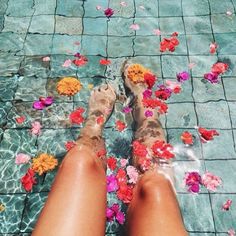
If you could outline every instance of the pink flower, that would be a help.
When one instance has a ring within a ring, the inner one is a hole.
[[[72,60],[68,59],[63,63],[63,65],[62,66],[66,68],[71,66]]]
[[[229,236],[235,236],[235,231],[233,229],[229,229],[229,231],[227,232]]]
[[[129,114],[132,110],[132,108],[128,106],[127,106],[125,107],[124,107],[122,111],[127,114],[128,112]]]
[[[190,76],[188,72],[184,71],[177,74],[177,79],[179,82],[183,82],[187,80],[189,80]]]
[[[96,7],[97,10],[101,10],[102,8],[102,6],[98,5]]]
[[[42,59],[43,62],[47,62],[50,61],[50,57],[48,56],[44,57]]]
[[[120,164],[123,169],[128,163],[128,160],[124,158],[120,159]]]
[[[222,210],[228,211],[230,208],[232,204],[232,200],[228,199],[222,206]]]
[[[140,28],[138,24],[132,24],[130,27],[130,29],[135,30],[139,30]]]
[[[194,193],[198,193],[200,191],[201,177],[199,173],[197,172],[188,172],[185,174],[184,181],[185,185],[188,186],[188,191]]]
[[[39,135],[41,132],[41,127],[42,127],[40,123],[41,122],[36,121],[32,123],[31,133],[35,135]]]
[[[226,13],[226,15],[231,16],[233,14],[232,11],[228,10]]]
[[[108,8],[104,10],[104,13],[107,18],[109,18],[114,14],[114,10],[110,8]]]
[[[127,166],[126,170],[127,172],[128,178],[129,176],[129,180],[128,182],[133,184],[137,184],[136,183],[138,180],[139,174],[136,168],[132,166]]]
[[[217,186],[218,187],[222,184],[222,180],[217,176],[216,176],[213,174],[209,172],[206,172],[202,177],[202,184],[209,190],[214,192],[217,190]]]
[[[31,158],[29,155],[21,153],[17,154],[16,157],[15,162],[17,165],[21,164],[25,164],[29,162]]]
[[[189,63],[188,68],[191,69],[196,66],[196,63]]]
[[[218,83],[219,81],[219,74],[218,73],[210,72],[205,74],[204,73],[204,78],[209,81],[209,82],[213,84],[214,83]]]
[[[143,94],[143,98],[150,98],[152,95],[152,90],[148,89],[144,90]]]
[[[154,35],[160,36],[161,34],[161,33],[160,29],[154,29],[153,31]]]
[[[118,183],[115,175],[110,175],[106,177],[107,181],[107,192],[112,192],[117,191],[119,187],[118,188]]]
[[[120,212],[117,212],[116,216],[115,216],[117,221],[118,221],[119,224],[123,225],[125,221],[125,216],[123,212],[119,211]]]
[[[106,210],[106,215],[108,223],[109,222],[113,221],[114,215],[114,211],[112,209],[108,208]]]
[[[211,43],[210,46],[210,53],[213,54],[215,53],[218,46],[215,42],[213,43]]]
[[[181,90],[181,83],[172,81],[170,80],[166,80],[165,83],[166,83],[166,87],[170,89],[173,93],[179,93]]]
[[[146,110],[144,114],[146,117],[152,117],[153,116],[153,112],[150,110]]]

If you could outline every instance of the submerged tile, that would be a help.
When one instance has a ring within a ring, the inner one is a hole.
[[[17,81],[15,77],[0,77],[0,101],[6,101],[13,100],[17,86]]]
[[[208,33],[212,33],[210,18],[209,16],[198,16],[194,17],[184,17],[184,25],[185,23],[186,34],[191,34]]]
[[[19,17],[32,16],[34,12],[34,6],[33,8],[34,3],[33,0],[24,0],[20,1],[10,0],[8,2],[8,6],[6,12],[7,15],[10,16],[15,16]],[[23,10],[18,10],[20,9],[25,9]]]
[[[215,39],[218,45],[219,45],[219,49],[218,50],[219,54],[224,54],[235,55],[236,53],[236,49],[234,45],[236,34],[235,32],[231,32],[233,33],[221,34],[215,34]]]
[[[3,33],[4,32],[12,32],[21,34],[25,34],[28,30],[28,29],[30,22],[31,17],[13,17],[5,16],[4,23]]]
[[[236,100],[236,95],[234,87],[236,80],[236,78],[234,77],[226,77],[228,78],[224,78],[223,81],[225,91],[225,95],[228,100]]]
[[[160,55],[159,45],[160,41],[159,37],[155,36],[149,36],[148,38],[145,36],[136,36],[134,40],[134,47],[135,55],[155,55]],[[148,47],[146,46],[149,45]]]
[[[3,127],[5,126],[7,122],[7,118],[8,114],[12,107],[12,104],[9,102],[3,103],[5,102],[0,102],[0,126]]]
[[[90,35],[106,35],[107,33],[107,19],[105,18],[83,18],[83,34]],[[114,20],[115,19],[111,19],[109,22],[111,25],[112,20]],[[116,24],[117,22],[117,17],[115,20]],[[120,29],[118,28],[116,27],[116,29]],[[99,28],[98,26],[99,24]]]
[[[30,33],[45,33],[49,34],[54,32],[54,24],[55,26],[54,20],[55,20],[53,15],[39,15],[37,16],[33,16],[31,22],[29,30]]]
[[[209,15],[210,11],[209,1],[207,0],[193,0],[191,1],[187,0],[183,0],[182,3],[183,11],[183,15],[186,16],[190,16],[205,15]]]
[[[58,0],[57,3],[56,14],[67,16],[80,17],[82,17],[84,14],[84,9],[83,7],[84,3],[83,1],[71,0]]]
[[[159,5],[157,1],[150,1],[136,0],[135,3],[136,8],[136,12],[135,16],[138,17],[143,16],[147,16],[158,17],[159,7]]]
[[[179,0],[167,0],[163,1],[159,1],[159,16],[182,16],[181,1]]]
[[[131,36],[135,34],[135,31],[131,29],[130,28],[130,27],[133,23],[134,20],[129,18],[128,19],[124,18],[111,18],[108,22],[108,35],[111,36]],[[99,19],[96,19],[96,23],[97,21]],[[118,23],[119,27],[117,27],[117,25]],[[100,29],[103,27],[99,27]]]
[[[175,32],[179,32],[177,33],[182,34],[184,33],[184,26],[182,17],[164,17],[159,19],[161,33],[165,35],[166,34],[170,35]]]

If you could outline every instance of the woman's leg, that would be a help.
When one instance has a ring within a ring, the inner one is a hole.
[[[173,173],[171,163],[162,163],[154,168],[147,171],[141,176],[134,189],[133,198],[129,206],[127,213],[127,235],[136,236],[157,236],[183,236],[188,235],[183,223],[177,199],[172,185],[173,181]],[[159,115],[153,111],[154,112],[154,116],[150,118],[146,118],[144,114],[145,112],[142,102],[143,95],[142,94],[145,88],[142,84],[134,84],[127,78],[126,74],[128,67],[127,65],[124,70],[123,78],[126,86],[134,95],[136,99],[133,109],[133,116],[136,124],[135,139],[144,144],[150,149],[152,145],[156,140],[165,140],[165,135],[161,125],[158,119]],[[136,167],[140,168],[137,157],[133,157],[133,162]]]
[[[104,142],[101,137],[103,125],[97,122],[97,118],[103,116],[105,122],[112,110],[116,96],[110,86],[105,85],[97,89],[92,91],[89,104],[89,115],[84,127],[82,130],[76,146],[70,150],[64,159],[60,167],[47,200],[32,235],[37,236],[41,236],[45,235],[50,236],[74,236],[83,235],[90,236],[99,235],[104,236],[105,232],[105,226],[106,218],[105,214],[106,206],[106,182],[105,167],[106,163],[104,158],[98,157],[97,153],[105,149]]]

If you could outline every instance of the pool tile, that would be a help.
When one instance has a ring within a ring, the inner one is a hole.
[[[16,81],[15,77],[0,77],[0,101],[6,101],[13,100],[17,86],[17,79]]]
[[[82,17],[84,14],[83,3],[82,1],[72,0],[57,0],[56,14],[61,15],[67,16],[69,17],[73,16],[74,17]]]
[[[180,16],[182,15],[181,2],[180,0],[166,0],[164,1],[159,1],[159,16]]]
[[[224,78],[223,81],[225,92],[227,100],[236,100],[236,94],[234,90],[234,87],[236,79],[235,77],[226,77],[228,78]]]
[[[25,0],[21,1],[9,0],[8,3],[7,9],[6,11],[6,15],[10,16],[23,17],[28,16],[32,16],[34,12],[33,5],[33,0]],[[18,10],[20,9],[25,9],[23,10]]]
[[[232,122],[232,127],[235,128],[236,128],[236,109],[235,111],[236,107],[236,102],[228,102],[229,107],[230,111],[230,114]]]
[[[234,32],[235,33],[219,34],[215,34],[215,39],[217,43],[219,46],[218,52],[219,54],[223,54],[236,55],[236,49],[234,45],[235,41],[236,33]]]
[[[131,29],[130,30],[130,26],[133,24],[133,19],[120,18],[120,17],[118,18],[113,18],[108,21],[108,35],[111,36],[131,36],[135,34],[135,31]],[[117,24],[119,24],[119,27],[117,27]],[[97,19],[96,20],[97,22]]]
[[[186,34],[191,34],[208,33],[212,33],[211,25],[209,16],[199,16],[195,17],[184,17],[184,22],[186,30]]]
[[[7,122],[7,118],[8,114],[12,107],[12,103],[10,102],[4,102],[6,103],[0,102],[0,123],[1,127],[4,127],[5,126]]]
[[[183,15],[186,16],[190,16],[205,15],[209,15],[209,4],[208,0],[193,0],[191,1],[185,0],[182,1],[183,11]]]
[[[136,36],[134,42],[134,47],[135,55],[160,55],[159,46],[159,41],[160,43],[159,37],[153,36],[149,36],[147,39],[146,36]],[[150,46],[146,47],[147,43]]]
[[[219,61],[221,61],[227,63],[229,65],[229,69],[221,76],[223,77],[227,77],[231,76],[234,77],[236,72],[236,55],[220,55],[219,57]]]
[[[126,0],[127,6],[123,7],[120,3],[120,1],[111,1],[109,7],[116,10],[115,15],[115,16],[120,17],[129,18],[134,17],[135,5],[134,7],[135,2],[132,0]],[[106,10],[107,5],[107,1],[105,0],[95,0],[94,2],[93,0],[94,6],[100,5],[104,7]],[[87,13],[90,9],[88,6],[88,11],[86,6],[85,4],[86,9],[86,13]],[[99,13],[94,13],[93,16],[94,16]],[[104,15],[103,11],[99,11],[103,14]]]
[[[234,11],[234,7],[233,6],[232,1],[228,0],[226,0],[223,2],[219,0],[214,0],[214,1],[215,2],[209,1],[211,9],[211,13],[213,14],[218,13],[226,13],[228,11]]]
[[[57,0],[51,0],[47,2],[47,3],[46,5],[43,1],[39,0],[35,0],[35,7],[34,5],[35,10],[34,15],[53,14],[52,15],[55,13],[55,9],[58,7],[57,4]]]
[[[182,34],[184,33],[184,28],[183,21],[182,17],[164,17],[159,19],[160,29],[163,34],[170,34],[170,35],[175,32],[179,32],[177,33]]]
[[[0,51],[3,52],[11,52],[9,53],[16,52],[22,50],[24,42],[25,36],[25,34],[19,34],[13,33],[3,32],[1,33],[0,34]]]
[[[199,121],[199,126],[202,126],[208,128],[230,129],[231,129],[231,125],[229,117],[229,112],[227,103],[224,101],[218,101],[220,102],[216,102],[198,103],[196,105],[196,109]]]
[[[137,0],[135,1],[136,11],[136,15],[134,16],[138,17],[143,16],[147,16],[158,17],[158,9],[159,11],[158,6],[158,1],[152,1],[154,2],[150,1]]]
[[[38,16],[33,16],[31,22],[29,30],[30,33],[45,33],[49,34],[54,32],[54,24],[55,24],[54,20],[54,16],[52,15],[40,15]]]
[[[3,32],[12,32],[21,34],[25,34],[28,30],[28,29],[30,22],[31,17],[11,17],[5,16],[4,21],[4,25]]]
[[[148,35],[154,35],[154,30],[159,29],[160,27],[159,19],[154,17],[146,17],[144,18],[135,18],[134,23],[139,25],[140,29],[136,31],[135,30],[136,34],[137,35],[143,36]],[[130,23],[129,27],[131,25]]]
[[[107,19],[105,18],[83,18],[83,33],[87,35],[106,35],[107,33]],[[118,29],[120,28],[116,27],[114,28]],[[114,20],[117,22],[117,19]],[[100,25],[99,26],[99,27],[96,26]]]
[[[0,10],[0,14],[3,15],[4,15],[5,12],[7,8],[8,1],[7,0],[3,0],[1,1]]]
[[[236,27],[236,18],[235,14],[231,16],[224,15],[218,14],[212,16],[212,22],[213,32],[216,33],[227,33],[234,32],[234,31]]]

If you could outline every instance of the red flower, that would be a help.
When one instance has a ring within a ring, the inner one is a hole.
[[[68,151],[73,148],[76,144],[74,141],[68,141],[65,143],[65,147],[67,151]]]
[[[148,108],[152,108],[153,109],[157,107],[159,108],[158,111],[161,115],[162,114],[167,112],[168,108],[167,104],[165,103],[160,100],[149,98],[143,98],[142,102],[144,106],[144,107]]]
[[[193,137],[191,133],[187,131],[183,132],[181,136],[181,139],[185,145],[186,144],[192,145],[193,143]]]
[[[26,120],[25,116],[21,116],[16,118],[15,119],[18,124],[21,124]]]
[[[96,120],[96,121],[98,125],[102,125],[104,122],[105,121],[103,115],[99,116]]]
[[[84,123],[84,117],[82,117],[82,115],[84,112],[85,111],[84,108],[80,107],[78,108],[70,114],[69,118],[70,118],[71,123],[80,125],[83,121]]]
[[[179,41],[176,37],[178,36],[178,33],[176,32],[172,34],[172,37],[168,38],[164,38],[160,43],[160,51],[163,52],[167,51],[168,49],[171,52],[175,51],[175,47],[179,45]]]
[[[151,159],[150,159],[146,157],[139,157],[137,161],[139,166],[140,166],[143,171],[146,171],[150,168],[152,163]]]
[[[100,158],[106,156],[106,152],[107,153],[105,149],[101,149],[101,150],[97,152],[97,157]]]
[[[200,127],[198,129],[199,134],[200,132],[201,137],[201,141],[205,143],[207,141],[213,140],[215,138],[212,136],[219,136],[219,134],[216,130],[212,129],[214,130],[208,130],[204,128]]]
[[[34,184],[36,184],[35,173],[30,167],[27,171],[27,173],[21,178],[21,182],[23,186],[26,191],[31,191],[33,187]]]
[[[156,81],[156,76],[148,72],[144,74],[144,80],[147,85],[148,85],[148,89],[151,89],[155,83]]]
[[[174,157],[175,155],[171,152],[173,149],[172,145],[166,143],[165,141],[157,140],[152,146],[152,150],[154,154],[157,158],[168,159],[170,159]]]
[[[136,140],[134,141],[133,141],[132,145],[133,149],[132,151],[134,156],[141,157],[146,157],[148,152],[147,151],[147,147],[143,144]]]
[[[75,65],[79,67],[80,66],[84,66],[88,61],[88,59],[84,56],[80,55],[77,59],[75,59],[72,61]]]
[[[123,122],[119,120],[117,121],[116,122],[116,128],[119,132],[123,131],[126,127],[126,124]]]
[[[159,107],[158,112],[161,114],[167,113],[168,107],[168,105],[166,103],[159,100],[158,103],[158,109]]]
[[[110,60],[102,59],[100,61],[101,66],[102,65],[106,65],[106,66],[112,63],[111,62]]]
[[[114,14],[114,10],[110,8],[108,8],[104,10],[104,13],[107,18],[109,18]]]
[[[125,203],[127,203],[127,204],[131,202],[133,195],[133,187],[129,185],[125,184],[127,183],[123,183],[119,185],[119,190],[118,188],[117,195],[118,199]]]
[[[178,86],[174,88],[173,91],[176,95],[177,94],[181,92],[181,88],[182,87]]]
[[[165,86],[163,85],[161,85],[158,90],[155,91],[155,96],[160,99],[163,100],[167,100],[171,95],[172,91]]]
[[[115,170],[117,166],[117,160],[113,157],[109,157],[107,160],[107,164],[108,166],[111,170]]]
[[[229,67],[226,63],[220,62],[218,62],[214,64],[211,69],[211,72],[219,74],[225,73],[229,68]]]
[[[127,175],[125,171],[126,170],[119,168],[121,169],[118,169],[116,176],[117,182],[118,180],[118,185],[122,183],[127,183]]]

